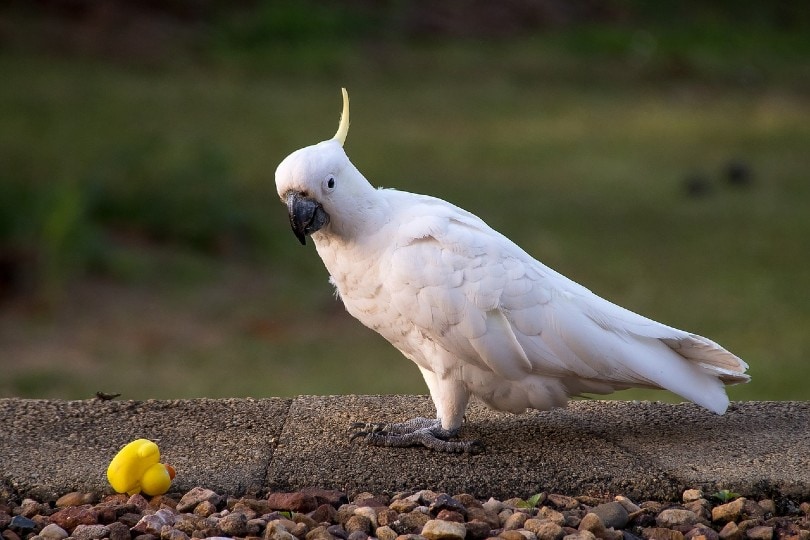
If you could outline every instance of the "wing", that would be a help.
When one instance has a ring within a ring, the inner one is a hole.
[[[746,381],[744,362],[710,340],[658,323],[611,303],[536,261],[504,236],[493,230],[478,218],[442,201],[425,198],[402,223],[386,262],[392,304],[426,338],[466,364],[503,380],[526,385],[538,376],[557,380],[568,395],[586,392],[604,393],[631,386],[665,387],[714,411],[724,410],[728,402],[721,383]],[[437,372],[454,366],[433,366]]]

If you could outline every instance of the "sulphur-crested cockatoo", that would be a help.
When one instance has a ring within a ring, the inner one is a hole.
[[[421,445],[439,450],[462,451],[477,449],[476,442],[452,440],[461,427],[469,398],[475,396],[496,410],[518,413],[530,408],[544,410],[565,405],[569,397],[589,393],[603,394],[630,387],[665,388],[720,415],[730,404],[723,385],[749,381],[745,362],[709,339],[653,321],[614,304],[542,264],[475,215],[437,198],[389,189],[375,189],[349,160],[343,148],[349,125],[348,94],[343,89],[343,114],[334,138],[295,151],[282,161],[274,174],[278,193],[288,210],[292,230],[302,245],[310,235],[349,314],[380,334],[420,368],[438,413],[435,419],[418,418],[395,424],[355,424],[355,435],[374,445],[393,446]]]

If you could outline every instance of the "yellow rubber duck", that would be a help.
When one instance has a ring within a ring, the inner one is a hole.
[[[167,492],[175,475],[175,469],[167,464],[159,463],[160,453],[157,444],[147,439],[137,439],[124,446],[113,459],[107,469],[107,477],[110,484],[116,492],[132,495],[142,492],[148,496],[160,495]]]

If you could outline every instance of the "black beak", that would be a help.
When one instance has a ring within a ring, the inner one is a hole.
[[[306,236],[316,232],[329,223],[329,216],[324,210],[321,204],[315,200],[304,196],[301,192],[291,191],[286,194],[286,199],[291,227],[293,232],[303,246],[306,244]]]

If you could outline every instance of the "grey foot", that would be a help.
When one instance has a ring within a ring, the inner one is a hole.
[[[455,436],[459,430],[447,430],[442,428],[439,420],[419,417],[400,423],[376,423],[356,422],[349,428],[352,432],[350,440],[361,439],[371,446],[400,447],[420,446],[437,451],[463,453],[479,453],[483,451],[483,445],[478,441],[452,441],[446,440]]]

